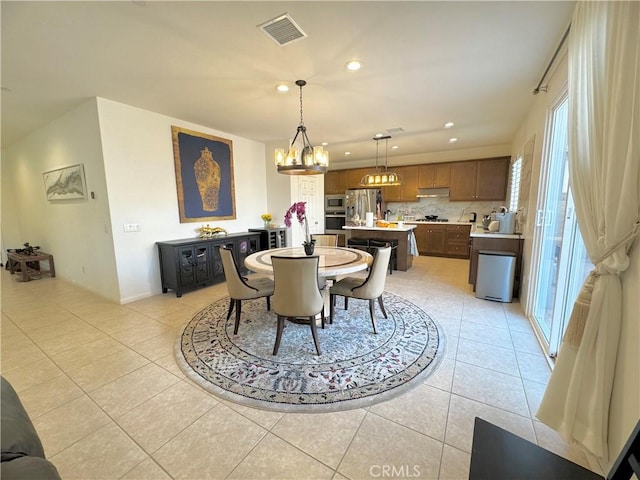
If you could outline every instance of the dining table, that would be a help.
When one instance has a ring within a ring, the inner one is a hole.
[[[364,270],[370,266],[373,260],[372,255],[365,251],[353,248],[320,246],[315,246],[313,255],[319,257],[318,277],[325,278],[348,274]],[[271,256],[302,257],[307,256],[303,247],[283,247],[259,251],[247,256],[244,261],[245,267],[254,272],[266,274],[273,274],[273,269],[271,261]]]
[[[357,272],[367,269],[373,263],[373,256],[365,251],[353,248],[341,247],[315,246],[313,255],[319,257],[318,276],[322,284],[322,278],[326,280],[330,277],[335,277]],[[307,256],[303,247],[284,247],[259,251],[247,256],[244,261],[245,267],[253,272],[273,275],[271,256],[303,257]],[[329,312],[329,288],[323,288],[323,294],[325,301],[325,312]]]

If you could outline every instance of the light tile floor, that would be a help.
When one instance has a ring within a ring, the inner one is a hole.
[[[221,400],[199,388],[183,375],[174,361],[174,344],[182,325],[204,306],[227,295],[224,284],[188,293],[177,299],[172,292],[122,306],[109,302],[60,279],[44,278],[24,284],[2,271],[1,373],[15,386],[42,439],[47,455],[65,479],[335,479],[396,478],[467,479],[474,419],[477,415],[589,468],[588,460],[579,449],[565,445],[557,435],[533,417],[551,373],[519,303],[503,304],[476,299],[467,283],[468,261],[420,256],[408,272],[395,272],[387,278],[386,290],[404,297],[432,314],[444,332],[444,353],[438,369],[419,386],[398,398],[364,409],[322,414],[283,414],[254,409]]]

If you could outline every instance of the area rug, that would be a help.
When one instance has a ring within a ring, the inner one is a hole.
[[[378,334],[373,333],[367,301],[350,298],[348,311],[343,309],[343,298],[338,298],[333,324],[317,329],[322,356],[317,356],[309,326],[286,322],[278,354],[272,355],[276,332],[276,315],[266,310],[265,298],[243,302],[241,323],[237,335],[233,335],[234,314],[226,321],[229,298],[217,301],[198,312],[186,326],[176,342],[176,356],[178,363],[187,376],[208,391],[227,400],[262,409],[286,412],[324,412],[366,407],[389,399],[422,382],[436,367],[442,355],[443,343],[442,331],[428,314],[412,303],[394,294],[384,293],[383,298],[389,319],[384,319],[376,304]]]

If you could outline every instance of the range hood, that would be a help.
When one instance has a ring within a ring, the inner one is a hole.
[[[445,197],[449,197],[449,188],[418,188],[417,198],[430,198]]]

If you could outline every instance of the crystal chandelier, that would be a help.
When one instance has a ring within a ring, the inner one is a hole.
[[[323,174],[327,172],[329,160],[328,151],[324,151],[323,146],[312,147],[307,135],[303,119],[302,87],[306,85],[306,81],[302,80],[298,80],[294,83],[300,87],[300,121],[295,135],[285,155],[285,149],[279,148],[275,149],[275,162],[278,173],[293,175],[306,175]],[[294,145],[300,135],[303,145],[300,153]]]
[[[388,170],[387,164],[388,140],[392,137],[388,135],[384,136],[380,135],[373,138],[376,142],[376,168],[374,173],[370,173],[363,176],[359,184],[364,187],[373,187],[396,186],[402,185],[402,179],[400,175]],[[384,171],[380,172],[378,170],[378,162],[379,140],[385,139],[385,162]]]

